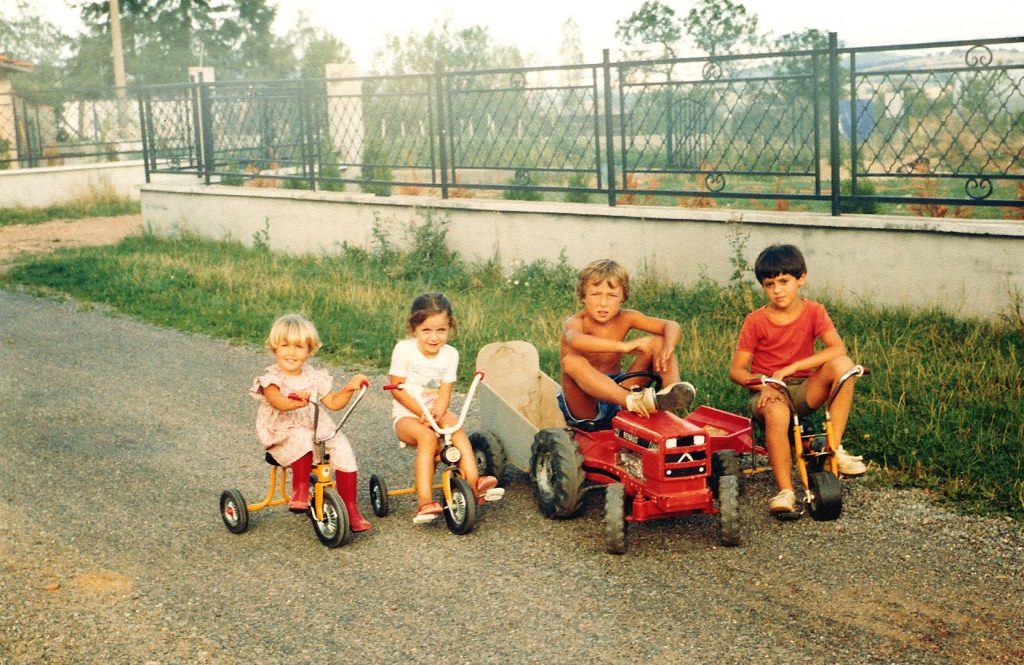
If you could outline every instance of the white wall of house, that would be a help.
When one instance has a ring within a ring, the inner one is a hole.
[[[217,186],[153,184],[141,188],[144,222],[157,233],[172,234],[185,231],[214,239],[233,238],[247,244],[264,235],[271,248],[295,253],[336,251],[341,242],[371,248],[376,224],[400,246],[410,224],[421,224],[426,214],[448,220],[448,245],[469,261],[498,257],[503,265],[540,259],[556,262],[562,253],[577,268],[595,258],[612,257],[635,273],[646,272],[668,281],[686,284],[703,277],[727,284],[734,269],[733,260],[740,253],[751,265],[759,251],[770,243],[793,242],[802,249],[809,263],[808,294],[825,293],[834,298],[916,308],[936,307],[954,314],[989,317],[1006,311],[1014,294],[1024,294],[1024,224],[1007,222],[856,215],[833,216],[805,213],[576,204],[394,196]]]

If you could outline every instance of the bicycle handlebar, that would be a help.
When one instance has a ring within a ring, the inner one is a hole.
[[[415,400],[422,410],[430,426],[437,434],[442,436],[449,435],[461,429],[478,385],[484,376],[484,372],[478,371],[474,373],[474,377],[469,389],[465,400],[457,421],[454,425],[443,429],[436,421],[430,411],[422,401],[419,395],[413,392],[407,393]],[[405,390],[405,383],[399,384],[388,384],[382,387],[384,391]]]
[[[754,377],[744,382],[744,385],[749,388],[771,385],[781,390],[787,396],[792,406],[792,399],[788,384],[785,381],[762,375],[758,377]],[[871,373],[870,369],[861,365],[856,365],[838,378],[826,402],[829,406],[847,380],[855,376],[866,376]]]

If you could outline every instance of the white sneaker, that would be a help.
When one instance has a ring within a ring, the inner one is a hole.
[[[628,393],[626,397],[626,406],[628,411],[646,417],[657,410],[654,388],[649,386],[641,390]]]
[[[859,476],[865,474],[868,469],[862,460],[862,456],[854,456],[847,453],[840,444],[836,454],[840,474],[847,476]]]
[[[770,511],[775,514],[782,513],[791,513],[796,511],[796,497],[795,492],[791,489],[783,489],[778,492],[769,502]]]

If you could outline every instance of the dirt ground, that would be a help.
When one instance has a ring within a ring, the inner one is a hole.
[[[110,217],[99,217],[76,220],[59,220],[37,224],[24,224],[0,226],[0,271],[4,270],[11,260],[18,255],[25,253],[37,253],[68,247],[114,244],[125,236],[139,231],[142,227],[142,214]]]
[[[281,510],[260,512],[241,536],[227,532],[219,515],[218,496],[231,486],[253,499],[266,491],[266,469],[252,429],[254,406],[246,388],[269,360],[265,350],[153,326],[64,300],[40,298],[0,289],[0,488],[0,665],[108,663],[309,663],[336,660],[383,663],[674,663],[679,662],[963,665],[1024,663],[1024,531],[1009,518],[962,516],[923,492],[889,488],[866,478],[844,482],[843,517],[829,522],[774,520],[764,507],[774,488],[764,473],[743,481],[741,546],[721,547],[715,519],[706,516],[632,523],[628,553],[618,558],[603,552],[600,493],[588,492],[584,514],[573,520],[545,520],[535,506],[528,475],[515,468],[505,477],[506,499],[487,507],[472,534],[454,537],[440,524],[412,525],[412,502],[397,500],[389,517],[371,516],[366,486],[370,473],[397,484],[410,477],[410,460],[394,441],[384,375],[370,378],[376,388],[345,427],[360,462],[359,502],[374,528],[333,551],[319,544],[307,519]],[[114,241],[141,228],[139,216],[0,228],[0,266],[21,252]],[[435,616],[442,630],[427,630],[424,617]]]

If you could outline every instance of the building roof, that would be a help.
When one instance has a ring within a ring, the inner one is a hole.
[[[33,67],[32,63],[19,60],[0,54],[0,70],[5,70],[21,72],[27,72],[31,71]]]

